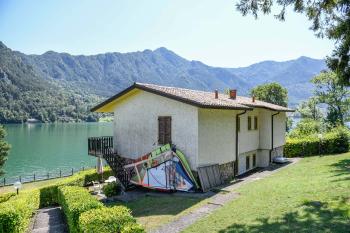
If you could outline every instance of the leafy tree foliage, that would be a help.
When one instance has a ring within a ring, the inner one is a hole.
[[[298,123],[295,128],[290,131],[288,135],[291,138],[297,138],[315,135],[326,132],[327,131],[327,127],[324,126],[326,125],[321,123],[323,122],[316,120],[314,120],[309,118],[307,119],[303,119],[300,121]]]
[[[25,121],[29,118],[34,118],[43,122],[66,121],[96,121],[97,116],[89,112],[89,109],[95,104],[101,100],[101,98],[93,94],[86,93],[78,88],[73,88],[64,82],[57,82],[39,77],[37,73],[33,70],[33,67],[23,62],[23,60],[10,50],[0,44],[0,122],[5,123],[19,123]]]
[[[0,175],[2,175],[4,173],[2,169],[2,168],[4,165],[8,155],[8,153],[10,149],[10,145],[5,141],[5,137],[6,133],[3,127],[0,124]]]
[[[301,115],[302,118],[307,118],[315,120],[321,120],[323,117],[323,115],[320,108],[318,106],[319,102],[318,104],[317,98],[313,97],[311,97],[306,101],[302,102],[299,106],[297,110]]]
[[[278,19],[284,21],[287,7],[292,7],[295,12],[305,14],[312,23],[311,29],[315,32],[316,36],[321,37],[327,36],[326,37],[335,41],[335,48],[332,55],[327,58],[327,63],[330,69],[333,71],[339,72],[340,80],[347,85],[349,85],[350,73],[350,0],[337,0],[339,1],[319,0],[312,1],[306,0],[240,0],[236,7],[244,16],[250,14],[257,18],[259,13],[270,14],[274,3],[280,7],[279,11],[274,15]]]
[[[282,87],[279,83],[274,82],[272,83],[264,84],[257,86],[250,91],[250,95],[255,97],[259,100],[279,105],[284,106],[286,107],[288,102],[288,92],[286,88]]]
[[[339,124],[343,125],[349,114],[350,106],[350,91],[348,87],[343,84],[340,78],[336,73],[332,72],[321,72],[319,75],[312,79],[312,81],[315,85],[315,96],[318,102],[326,104],[328,109],[327,116],[327,120],[333,125]]]

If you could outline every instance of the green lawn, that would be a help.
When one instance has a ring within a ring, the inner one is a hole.
[[[205,218],[199,221],[185,230],[185,232],[218,232],[222,233],[231,232],[350,232],[350,153],[340,155],[304,158],[298,163],[282,170],[269,177],[248,184],[243,186],[237,190],[241,196]]]
[[[192,197],[187,197],[168,195],[170,196],[147,196],[131,202],[123,204],[132,210],[132,215],[136,218],[138,222],[144,226],[147,231],[148,231],[175,219],[187,213],[193,209],[198,207],[206,203],[206,200],[204,199]]]

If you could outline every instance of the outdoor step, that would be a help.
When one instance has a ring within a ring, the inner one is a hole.
[[[64,233],[68,232],[67,228],[61,207],[51,207],[47,208],[39,209],[35,217],[32,233]]]

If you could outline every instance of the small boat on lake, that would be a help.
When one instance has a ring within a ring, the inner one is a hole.
[[[40,121],[34,118],[31,118],[27,119],[26,123],[31,124],[36,123],[40,123]]]

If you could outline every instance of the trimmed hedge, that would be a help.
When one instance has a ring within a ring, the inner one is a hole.
[[[70,232],[73,233],[77,232],[81,232],[79,226],[79,218],[80,214],[86,211],[97,208],[102,208],[103,204],[101,203],[94,197],[83,187],[71,186],[59,186],[58,189],[58,202],[62,208],[62,209],[65,214],[69,228]]]
[[[129,223],[125,225],[121,231],[121,233],[145,233],[145,231],[141,224],[135,223]]]
[[[11,232],[12,233],[19,233],[26,232],[29,225],[31,219],[34,213],[39,207],[39,191],[30,191],[32,192],[20,193],[20,194],[10,198],[9,200],[0,204],[0,232],[3,233]]]
[[[61,181],[57,182],[52,185],[46,186],[40,189],[40,206],[43,207],[54,205],[58,204],[58,187],[63,186],[85,186],[96,180],[101,181],[103,176],[104,179],[107,178],[113,174],[111,169],[109,168],[105,168],[103,175],[101,174],[97,174],[95,169],[85,170],[87,171],[82,171],[77,173],[72,176],[68,177]]]
[[[349,151],[350,147],[350,135],[348,130],[343,128],[336,128],[328,133],[324,134],[322,138],[314,136],[307,137],[301,138],[288,138],[284,147],[284,154],[286,157],[290,157],[309,156],[323,154],[330,154],[343,153]]]
[[[80,229],[84,232],[95,232],[104,233],[117,232],[115,233],[124,232],[145,232],[143,228],[138,224],[131,214],[131,211],[127,208],[123,206],[117,206],[109,208],[105,207],[100,209],[93,209],[86,212],[81,215],[79,219],[79,223]]]
[[[6,193],[1,195],[0,196],[0,203],[8,201],[10,198],[16,195],[15,193]]]

